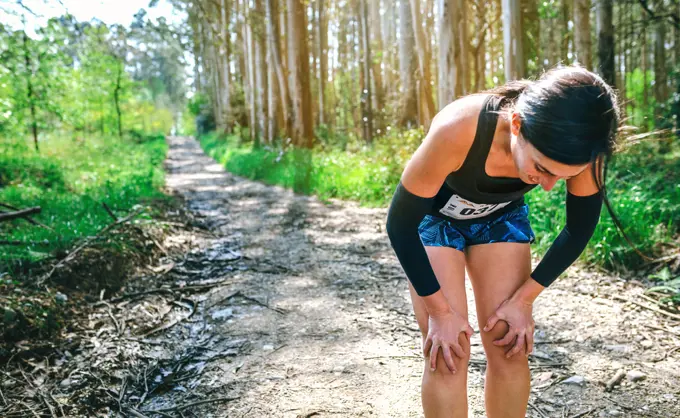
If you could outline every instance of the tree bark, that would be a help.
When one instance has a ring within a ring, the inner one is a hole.
[[[272,139],[268,130],[269,126],[266,118],[268,114],[267,98],[269,89],[268,70],[266,63],[266,55],[267,51],[264,24],[264,9],[262,4],[262,0],[255,0],[254,4],[255,8],[252,14],[252,29],[254,38],[255,54],[255,73],[256,95],[258,130],[263,140],[270,144]],[[259,145],[259,141],[256,137],[255,147]]]
[[[39,152],[36,108],[33,89],[33,83],[32,79],[33,75],[32,64],[28,43],[28,37],[24,30],[22,34],[24,58],[26,69],[27,93],[27,98],[29,105],[31,116],[31,129],[34,141],[34,145],[37,152]]]
[[[571,13],[570,14],[572,0],[562,0],[561,14],[562,20],[562,30],[561,57],[561,61],[564,65],[571,63],[570,54],[570,42],[572,38],[568,23],[570,19]]]
[[[224,132],[229,132],[231,123],[231,108],[230,104],[231,100],[230,81],[231,77],[230,68],[230,54],[231,56],[230,40],[228,28],[230,19],[230,15],[229,11],[230,5],[227,0],[221,0],[220,15],[220,55],[221,59],[220,64],[221,69],[220,74],[222,78],[221,83],[222,90],[217,93],[221,95],[222,106],[220,120],[222,125],[221,130]]]
[[[667,98],[667,76],[665,50],[665,35],[666,31],[664,19],[656,19],[654,31],[654,70],[655,74],[654,79],[654,93],[657,105],[661,105],[664,104]],[[657,1],[657,12],[663,4],[662,2]]]
[[[318,23],[316,26],[316,38],[318,49],[317,54],[319,62],[318,69],[318,104],[319,108],[318,115],[319,124],[322,125],[328,124],[326,102],[326,90],[328,75],[328,14],[325,5],[326,0],[317,0],[317,5]]]
[[[615,51],[613,17],[613,0],[599,0],[597,6],[597,22],[598,44],[598,49],[599,71],[605,81],[612,86],[615,86],[616,77],[615,76],[614,57]]]
[[[367,0],[360,0],[359,2],[362,33],[361,36],[362,41],[363,59],[364,89],[362,93],[362,106],[364,110],[362,120],[364,141],[368,143],[372,142],[373,131],[372,122],[372,116],[371,61],[370,38],[370,31],[368,27],[368,9]]]
[[[117,121],[118,137],[122,139],[122,114],[120,106],[120,97],[121,85],[123,69],[123,64],[122,57],[118,63],[116,75],[116,82],[114,92],[114,101],[117,117]],[[37,141],[36,144],[37,147]]]
[[[525,72],[522,41],[523,38],[522,33],[520,15],[520,0],[503,0],[503,21],[504,43],[504,65],[506,81],[514,80],[524,76]]]
[[[460,96],[467,94],[465,82],[466,58],[467,54],[464,48],[467,44],[466,29],[466,23],[463,18],[464,14],[465,4],[464,0],[439,0],[437,4],[439,15],[439,62],[438,109],[441,109]]]
[[[373,52],[371,59],[372,78],[373,82],[373,99],[374,109],[383,109],[385,100],[384,96],[383,77],[382,63],[386,62],[385,58],[386,52],[383,45],[382,36],[382,29],[380,13],[380,0],[369,0],[370,25],[369,30],[372,44],[370,48]]]
[[[430,49],[424,35],[422,26],[419,0],[410,0],[412,19],[412,25],[417,53],[419,68],[418,74],[419,84],[420,87],[418,92],[420,103],[420,123],[427,130],[434,115],[435,111],[431,88],[430,55]]]
[[[588,69],[592,69],[591,47],[590,26],[590,0],[574,0],[574,35],[575,57],[578,62]]]
[[[288,26],[287,36],[288,40],[288,60],[290,73],[291,97],[292,97],[294,118],[293,122],[294,140],[297,146],[309,148],[313,147],[313,124],[311,102],[309,56],[307,29],[306,9],[303,0],[287,0]]]
[[[486,41],[486,36],[488,32],[486,20],[486,4],[484,0],[476,1],[475,25],[477,34],[473,52],[474,62],[474,86],[473,91],[479,92],[485,88],[486,75],[485,74],[485,61],[486,51],[485,47]]]
[[[416,123],[418,110],[417,105],[416,87],[414,77],[417,65],[417,59],[414,53],[414,38],[411,13],[409,0],[399,0],[399,31],[401,35],[399,42],[399,62],[401,86],[401,101],[400,108],[399,125],[405,127],[410,127]]]
[[[282,61],[282,56],[280,35],[280,31],[278,21],[275,17],[279,15],[278,0],[266,0],[266,20],[268,28],[272,35],[269,44],[272,58],[278,84],[278,90],[281,109],[283,113],[283,127],[287,135],[292,135],[293,133],[291,109],[292,105],[290,96],[287,75],[287,71]]]

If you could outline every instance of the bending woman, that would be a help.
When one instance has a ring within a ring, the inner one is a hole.
[[[619,116],[614,91],[597,75],[578,66],[553,69],[534,82],[525,81],[513,82],[485,93],[466,96],[451,103],[436,115],[425,139],[406,166],[388,212],[387,231],[394,250],[407,276],[415,315],[422,334],[425,360],[421,392],[425,417],[467,417],[467,370],[472,329],[468,322],[468,309],[464,283],[466,268],[475,294],[477,317],[487,361],[485,384],[485,405],[488,418],[525,416],[530,390],[529,354],[533,348],[534,322],[532,316],[532,303],[582,252],[597,225],[603,200],[607,203],[604,184],[607,162],[613,151]],[[529,222],[523,195],[538,185],[549,192],[561,178],[566,180],[566,225],[536,268],[532,272],[529,245],[535,238]]]

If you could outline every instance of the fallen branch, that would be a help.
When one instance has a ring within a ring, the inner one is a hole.
[[[680,337],[680,333],[676,332],[672,330],[666,329],[668,328],[658,327],[653,325],[643,324],[645,326],[649,328],[659,330],[664,331],[673,335]]]
[[[30,208],[8,213],[0,213],[0,222],[7,221],[18,218],[22,218],[32,214],[38,213],[42,212],[40,207],[34,207]]]
[[[184,299],[184,298],[180,300],[189,300],[192,304],[192,308],[190,314],[187,316],[175,319],[169,323],[155,328],[141,335],[141,337],[146,337],[160,331],[166,330],[181,322],[190,318],[194,315],[197,306],[196,302],[190,299]],[[186,307],[180,304],[179,304],[179,306]]]
[[[118,218],[108,206],[105,202],[102,202],[102,206],[103,206],[105,210],[114,221],[115,222],[119,221],[118,220]]]
[[[621,369],[606,383],[605,388],[605,392],[610,392],[613,388],[615,386],[619,384],[624,377],[625,377],[626,373],[623,369]]]
[[[579,413],[568,418],[579,418],[588,415],[593,412],[597,410],[599,408],[595,407],[597,408],[592,408],[584,412]]]
[[[7,240],[0,240],[0,245],[25,246],[24,245],[28,246],[29,245],[36,246],[43,245],[47,246],[51,244],[50,243],[46,241],[41,242],[39,241],[29,241]]]
[[[628,302],[644,308],[661,314],[674,319],[680,320],[680,315],[678,315],[668,312],[667,311],[650,306],[645,305],[641,303],[631,300],[627,298],[616,295],[612,295],[611,297],[618,300]]]
[[[535,405],[530,401],[528,401],[528,405],[538,412],[541,417],[548,418],[548,416],[544,413],[542,409]]]
[[[46,225],[34,220],[28,216],[25,216],[24,219],[28,222],[34,225],[38,226],[54,231],[54,229]],[[4,203],[0,203],[0,207],[1,206],[17,211],[21,210],[20,209],[11,205]]]
[[[227,402],[239,399],[241,397],[223,397],[219,398],[215,398],[198,401],[186,404],[173,407],[153,410],[144,410],[143,412],[151,413],[170,412],[177,411],[204,404],[218,402]]]
[[[52,268],[49,272],[38,279],[37,284],[41,285],[50,278],[57,268],[62,267],[66,263],[74,258],[76,254],[77,254],[91,242],[110,230],[122,224],[127,222],[135,217],[145,210],[145,208],[141,208],[126,217],[111,224],[104,228],[93,237],[88,237],[83,243],[52,267]]]

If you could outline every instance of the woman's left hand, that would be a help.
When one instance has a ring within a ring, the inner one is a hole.
[[[517,338],[514,347],[505,354],[507,359],[524,350],[526,341],[526,357],[533,351],[533,338],[535,323],[532,317],[532,303],[522,301],[515,297],[511,297],[503,302],[496,310],[494,314],[489,318],[483,330],[487,332],[494,328],[499,319],[505,321],[508,325],[508,331],[502,339],[493,341],[493,344],[497,346],[505,346],[511,343],[516,336]]]

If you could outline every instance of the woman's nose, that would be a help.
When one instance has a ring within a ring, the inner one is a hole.
[[[542,188],[546,191],[550,191],[555,185],[558,179],[557,177],[543,177],[541,183]]]

